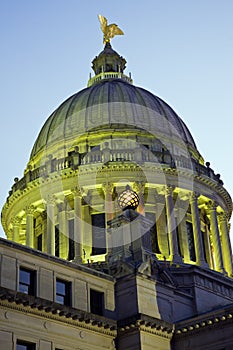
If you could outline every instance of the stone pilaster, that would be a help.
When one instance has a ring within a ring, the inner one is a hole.
[[[56,197],[53,195],[48,195],[47,199],[46,203],[47,201],[47,253],[53,255],[55,255],[55,213]]]
[[[114,186],[112,183],[104,183],[102,187],[105,197],[105,224],[106,240],[107,250],[108,254],[110,254],[112,249],[112,243],[111,239],[112,237],[108,230],[107,231],[108,223],[109,221],[113,219],[114,215],[114,203],[112,199],[112,197]]]
[[[64,203],[60,203],[58,206],[59,212],[58,216],[59,226],[59,257],[64,258],[62,259],[67,259],[68,255],[68,241],[69,243],[68,236],[68,224],[66,208],[66,204]]]
[[[201,229],[199,213],[198,206],[198,194],[194,192],[193,192],[190,197],[190,203],[192,218],[193,232],[194,240],[194,244],[196,257],[196,261],[197,265],[204,267],[208,267],[208,265],[205,260],[203,242]]]
[[[26,217],[26,245],[29,247],[34,248],[34,217],[35,207],[32,205],[25,207]]]
[[[12,224],[13,228],[13,232],[12,239],[13,241],[19,243],[20,239],[20,227],[22,219],[18,217],[15,217],[13,220]]]
[[[214,253],[215,269],[220,272],[225,272],[223,265],[223,261],[221,245],[219,231],[217,217],[216,208],[216,204],[213,202],[209,202],[208,205],[208,210],[210,218],[210,229],[212,236],[212,238]]]
[[[221,239],[223,258],[224,267],[229,276],[233,276],[232,258],[232,254],[231,245],[228,227],[228,222],[226,214],[223,212],[218,215],[220,232],[221,234]]]
[[[75,261],[80,262],[82,262],[82,257],[83,253],[82,248],[83,250],[83,225],[82,220],[83,222],[82,213],[82,193],[81,189],[77,186],[71,191],[73,192],[74,200],[74,247],[75,251],[74,253],[75,257]]]
[[[167,260],[169,257],[169,247],[168,236],[166,226],[166,220],[165,205],[164,196],[156,194],[158,193],[156,191],[155,195],[156,215],[156,225],[158,241],[158,246],[161,253]]]
[[[167,226],[169,242],[170,252],[170,258],[172,263],[178,263],[182,262],[182,259],[179,254],[178,250],[177,231],[175,218],[174,213],[173,191],[175,189],[171,186],[167,186],[165,189],[166,212],[167,214]]]
[[[178,198],[177,201],[177,221],[179,233],[179,239],[180,247],[185,264],[190,262],[190,255],[188,239],[186,221],[186,215],[188,206],[187,201],[182,199],[183,198]]]

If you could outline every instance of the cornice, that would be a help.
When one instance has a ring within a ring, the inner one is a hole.
[[[121,320],[117,322],[118,330],[119,334],[124,334],[137,331],[142,331],[153,334],[157,335],[164,338],[171,339],[173,335],[174,331],[175,328],[173,324],[153,317],[142,314],[138,314],[131,317]]]
[[[116,321],[100,316],[69,307],[56,303],[40,298],[28,295],[1,287],[0,288],[0,306],[4,307],[8,309],[15,310],[19,312],[23,312],[28,314],[40,316],[44,318],[70,324],[97,332],[109,335],[115,338],[116,334]]]

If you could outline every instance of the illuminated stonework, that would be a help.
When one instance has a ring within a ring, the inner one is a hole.
[[[128,349],[161,350],[206,349],[232,349],[233,290],[232,279],[232,255],[229,234],[229,221],[232,210],[232,200],[225,188],[219,174],[215,174],[209,163],[205,163],[186,125],[166,103],[148,91],[133,85],[131,77],[124,74],[126,62],[107,42],[103,50],[93,61],[94,77],[90,77],[88,87],[76,93],[59,106],[46,121],[36,140],[22,178],[16,178],[2,211],[2,221],[8,240],[0,239],[0,339],[1,349],[10,350],[20,347],[43,350],[64,349],[123,350]]]
[[[210,167],[209,163],[205,164],[186,125],[166,103],[149,92],[130,83],[125,79],[124,70],[127,62],[107,43],[104,49],[93,61],[95,76],[89,83],[89,87],[80,91],[69,98],[57,108],[44,124],[36,140],[22,179],[16,178],[2,212],[2,223],[8,238],[68,260],[74,260],[85,263],[89,261],[105,261],[111,246],[107,232],[108,221],[120,214],[117,198],[128,183],[141,199],[137,211],[151,220],[156,229],[152,238],[152,252],[160,260],[196,265],[215,270],[232,276],[232,264],[228,225],[232,210],[232,201],[220,178]],[[94,79],[100,75],[102,79]]]

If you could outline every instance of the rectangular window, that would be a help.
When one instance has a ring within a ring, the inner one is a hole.
[[[188,239],[188,243],[190,255],[190,259],[195,262],[196,261],[196,257],[195,250],[194,241],[193,228],[192,223],[187,221],[186,224]]]
[[[69,235],[69,245],[68,260],[73,260],[74,258],[75,253],[74,252],[74,219],[72,219],[68,221]]]
[[[155,253],[161,253],[159,247],[158,243],[158,239],[156,223],[156,217],[155,213],[150,212],[146,212],[145,214],[146,218],[148,218],[152,223],[152,225],[150,229],[150,236],[152,252]],[[144,236],[143,234],[142,240],[145,240],[147,235],[146,233]]]
[[[64,305],[70,306],[71,304],[71,282],[66,281],[59,279],[57,279],[56,282],[56,302],[61,304]]]
[[[42,251],[42,234],[40,234],[39,236],[38,234],[37,241],[37,250]]]
[[[103,213],[99,214],[95,214],[91,216],[92,220],[92,255],[106,254],[106,242],[105,223],[105,215],[106,214]]]
[[[26,341],[17,340],[16,346],[16,350],[34,350],[36,349],[36,345],[34,343],[24,342]]]
[[[26,294],[31,295],[35,295],[36,289],[36,272],[32,270],[31,270],[21,267],[19,271],[19,291]]]
[[[105,293],[90,289],[90,309],[91,313],[93,313],[101,316],[103,315],[104,307],[104,294]]]

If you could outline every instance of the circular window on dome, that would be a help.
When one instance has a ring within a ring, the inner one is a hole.
[[[120,206],[123,211],[127,209],[134,209],[134,210],[138,207],[139,203],[139,198],[137,194],[137,193],[132,190],[131,189],[129,185],[127,185],[125,190],[119,194],[118,199],[118,205]]]

